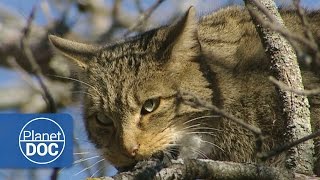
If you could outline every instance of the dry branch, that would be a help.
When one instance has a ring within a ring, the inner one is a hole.
[[[27,33],[29,34],[28,39],[28,47],[33,55],[35,60],[40,67],[42,71],[51,74],[55,74],[62,71],[59,66],[53,67],[51,62],[55,61],[53,52],[49,45],[47,36],[48,32],[56,34],[62,36],[68,34],[70,29],[65,27],[65,20],[61,19],[52,23],[46,27],[41,27],[34,24],[30,21],[30,27],[32,24],[32,29],[28,29],[26,33],[26,26],[24,22],[23,17],[17,17],[16,15],[8,13],[6,16],[0,14],[0,26],[4,28],[0,28],[0,66],[11,68],[7,61],[8,58],[14,58],[22,68],[31,73],[34,71],[27,60],[28,59],[27,55],[21,48],[21,40],[25,35]],[[13,23],[8,19],[15,19]]]
[[[271,69],[274,76],[279,80],[285,83],[288,87],[303,90],[302,79],[296,56],[293,49],[286,39],[278,33],[260,25],[271,20],[276,23],[279,24],[284,28],[284,24],[281,18],[274,1],[270,0],[261,1],[257,0],[245,0],[246,6],[250,11],[255,25],[266,51],[267,56],[271,59]],[[277,91],[279,97],[283,115],[283,119],[286,125],[285,141],[290,142],[295,141],[311,133],[310,114],[308,101],[307,97],[283,90],[278,88]],[[295,172],[307,173],[312,174],[313,166],[313,143],[308,141],[290,149],[287,153],[286,168]],[[253,12],[257,14],[262,14],[263,19],[259,19]]]
[[[135,167],[133,171],[120,173],[112,177],[88,178],[88,180],[115,180],[126,179],[130,180],[136,179],[157,180],[164,179],[207,179],[226,180],[230,179],[234,180],[241,179],[265,179],[276,180],[292,178],[292,176],[288,173],[279,169],[272,167],[253,164],[248,164],[229,162],[218,161],[199,159],[192,159],[186,160],[178,159],[170,162],[168,166],[158,161],[147,161],[141,162]]]
[[[302,143],[315,138],[320,137],[320,130],[296,140],[291,142],[287,142],[283,145],[277,145],[279,146],[267,152],[263,152],[261,151],[261,147],[263,143],[264,138],[261,129],[247,123],[243,120],[238,118],[222,109],[220,109],[214,105],[209,104],[205,101],[204,101],[189,93],[182,93],[182,95],[179,95],[180,99],[184,103],[198,108],[200,107],[214,112],[218,115],[225,117],[229,120],[241,126],[245,129],[251,131],[257,137],[256,142],[257,156],[260,160],[265,161],[290,149],[291,148],[296,146]],[[281,82],[276,82],[279,83]],[[184,96],[183,98],[181,97]]]
[[[141,14],[138,21],[130,27],[129,27],[127,31],[124,35],[125,37],[129,35],[131,32],[136,30],[144,24],[145,24],[147,20],[156,9],[160,6],[163,1],[164,3],[164,0],[156,0],[154,4],[152,5],[145,11]]]
[[[48,110],[48,112],[52,113],[56,113],[57,109],[56,104],[51,94],[50,90],[49,90],[44,82],[44,77],[42,71],[35,58],[29,46],[28,42],[30,34],[30,31],[32,27],[32,22],[33,22],[36,10],[36,6],[34,6],[31,12],[27,22],[27,26],[25,27],[23,31],[23,35],[21,40],[21,44],[22,50],[26,57],[30,65],[31,69],[35,74],[35,76],[42,90],[44,99],[47,104]]]
[[[46,98],[46,94],[43,92],[43,88],[39,87],[39,82],[37,85],[31,75],[23,69],[16,61],[14,58],[9,58],[8,61],[13,70],[17,71],[20,75],[25,84],[22,84],[18,86],[0,89],[0,110],[5,109],[11,108],[18,109],[22,112],[45,112],[47,108],[47,104],[43,100],[43,98]],[[50,93],[51,98],[55,99],[56,103],[57,103],[58,107],[65,106],[71,102],[71,93],[72,85],[69,83],[60,82],[47,79],[43,77],[41,80],[46,89],[50,89]]]
[[[282,82],[281,82],[277,80],[273,77],[269,77],[269,80],[277,86],[284,91],[287,91],[292,92],[299,95],[310,96],[320,94],[320,88],[308,90],[304,89],[306,90],[301,90],[288,87],[287,85]]]
[[[320,130],[317,131],[309,135],[295,141],[289,143],[274,149],[266,153],[261,154],[260,153],[259,158],[263,160],[263,161],[268,159],[279,154],[285,152],[283,151],[289,150],[289,149],[309,140],[314,139],[320,136]]]
[[[320,52],[319,47],[311,31],[310,25],[308,21],[306,16],[305,11],[300,5],[300,0],[293,0],[293,3],[295,7],[297,10],[297,12],[302,24],[305,37],[308,39],[309,43],[313,49],[311,49],[312,62],[312,66],[315,72],[317,72],[317,70],[320,66]]]

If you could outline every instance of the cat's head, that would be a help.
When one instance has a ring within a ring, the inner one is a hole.
[[[159,152],[170,153],[177,147],[186,154],[193,152],[192,148],[201,148],[201,135],[194,133],[197,129],[200,120],[196,121],[191,120],[199,115],[202,109],[187,104],[181,101],[180,92],[189,92],[211,103],[212,92],[206,79],[200,69],[201,49],[197,35],[197,23],[194,8],[190,8],[183,18],[172,25],[152,30],[124,41],[102,47],[74,42],[54,36],[49,37],[53,45],[66,56],[73,60],[78,67],[79,80],[84,82],[84,119],[89,138],[103,154],[105,158],[117,167],[122,167],[131,165],[137,161],[146,159]]]

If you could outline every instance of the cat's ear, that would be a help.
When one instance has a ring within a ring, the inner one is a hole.
[[[200,51],[200,45],[198,40],[197,27],[198,26],[197,21],[195,9],[192,5],[185,14],[179,21],[168,27],[169,29],[169,38],[172,38],[173,42],[172,41],[171,57],[176,58],[191,58],[198,55]]]
[[[53,35],[49,35],[49,39],[52,44],[60,51],[62,52],[62,54],[71,59],[80,67],[84,69],[87,68],[87,65],[90,60],[94,57],[99,50],[99,47],[82,43],[76,42],[58,37]]]

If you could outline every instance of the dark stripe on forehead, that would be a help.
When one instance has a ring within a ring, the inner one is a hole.
[[[158,38],[154,38],[159,29],[155,29],[144,33],[144,34],[130,38],[127,39],[127,40],[110,45],[106,46],[107,47],[102,48],[98,56],[99,56],[100,62],[103,65],[111,61],[117,61],[123,59],[125,58],[123,57],[134,57],[143,59],[145,58],[142,57],[155,55],[156,51],[158,51],[159,42],[154,42],[156,41],[160,41],[156,39]]]
[[[105,68],[106,72],[115,73],[117,74],[121,72],[126,74],[128,73],[132,73],[136,76],[137,76],[142,64],[148,64],[153,62],[154,58],[152,54],[146,52],[140,53],[136,53],[132,52],[132,53],[119,54],[109,59],[105,58],[105,59],[100,60],[99,64],[104,68]]]

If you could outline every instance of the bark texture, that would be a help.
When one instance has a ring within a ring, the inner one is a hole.
[[[130,180],[137,179],[146,179],[144,180],[153,179],[157,180],[164,179],[198,179],[233,180],[240,180],[244,179],[248,180],[252,179],[271,180],[276,180],[289,179],[293,177],[284,171],[271,167],[252,164],[248,164],[238,163],[196,159],[186,160],[178,159],[180,160],[173,161],[168,164],[168,166],[163,164],[158,161],[144,161],[137,165],[133,171],[120,173],[112,177],[88,178],[88,180],[111,180],[126,179]]]
[[[290,88],[302,90],[304,89],[300,70],[298,65],[297,58],[293,49],[287,40],[278,33],[266,28],[262,27],[258,20],[252,15],[256,28],[261,38],[267,54],[271,62],[271,70],[274,77],[280,81],[285,83]],[[303,95],[299,95],[289,91],[287,91],[277,88],[277,92],[280,100],[280,104],[283,114],[283,119],[286,125],[285,142],[291,142],[311,134],[309,103],[307,97]],[[285,167],[291,171],[312,174],[313,164],[313,144],[311,141],[307,141],[290,149],[287,153]],[[264,8],[269,11],[279,25],[284,25],[283,21],[273,0],[262,0],[264,1],[256,0],[245,0],[246,6],[253,10],[257,10],[257,3],[266,7]],[[264,15],[264,20],[268,21],[267,17]]]

